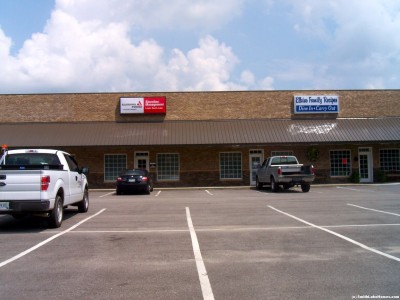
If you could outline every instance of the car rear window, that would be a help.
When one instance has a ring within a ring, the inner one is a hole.
[[[296,164],[298,163],[295,157],[291,156],[287,157],[288,156],[282,156],[280,157],[274,157],[271,163],[271,165],[289,164]]]
[[[5,164],[8,165],[28,165],[26,166],[33,165],[58,165],[61,163],[60,162],[57,155],[48,153],[21,153],[17,154],[10,154],[6,156],[5,160]]]
[[[122,175],[139,175],[143,176],[146,175],[146,171],[142,170],[127,170],[123,172]]]

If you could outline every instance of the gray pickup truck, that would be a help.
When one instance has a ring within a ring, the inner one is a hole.
[[[300,185],[303,192],[309,192],[310,188],[310,184],[314,181],[315,177],[314,167],[312,165],[308,166],[299,163],[295,156],[273,156],[264,160],[263,164],[259,168],[256,175],[256,188],[260,189],[265,185],[270,185],[273,192],[277,192],[281,185],[284,189],[288,189],[291,187]]]

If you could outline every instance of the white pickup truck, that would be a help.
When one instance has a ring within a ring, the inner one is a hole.
[[[303,192],[309,192],[311,182],[313,182],[315,178],[315,171],[313,166],[305,166],[299,163],[295,156],[274,156],[266,159],[257,171],[256,176],[256,188],[261,189],[264,184],[270,185],[273,192],[277,192],[279,189],[279,185],[282,185],[285,190],[296,185],[300,185]]]
[[[47,216],[49,226],[53,228],[57,228],[61,226],[63,220],[64,208],[70,205],[77,206],[79,212],[84,213],[88,211],[89,203],[88,183],[86,175],[88,172],[88,168],[79,168],[77,163],[71,155],[63,151],[43,149],[23,149],[19,150],[6,150],[0,160],[0,214],[8,214],[18,218],[28,214],[43,215]]]

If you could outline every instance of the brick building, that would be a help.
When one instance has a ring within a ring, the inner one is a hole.
[[[65,150],[75,155],[80,164],[90,167],[89,179],[92,188],[113,187],[115,179],[121,168],[147,167],[156,181],[156,187],[252,185],[255,180],[253,174],[257,164],[270,155],[283,155],[294,154],[304,164],[313,163],[317,171],[316,182],[348,182],[360,178],[360,182],[395,181],[400,178],[400,90],[340,90],[336,91],[265,91],[209,92],[125,93],[45,94],[0,95],[1,110],[0,119],[0,143],[7,144],[11,148],[53,148]]]

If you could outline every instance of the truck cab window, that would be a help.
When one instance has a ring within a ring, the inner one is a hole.
[[[64,156],[71,171],[73,171],[78,172],[79,170],[78,164],[77,163],[73,157],[66,155],[64,155]]]

